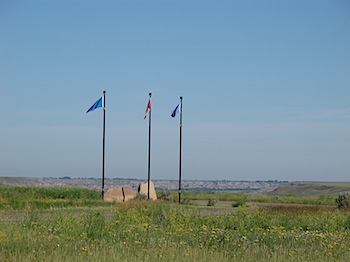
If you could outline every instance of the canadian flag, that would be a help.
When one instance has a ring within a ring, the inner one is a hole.
[[[149,99],[147,105],[144,118],[145,120],[147,117],[147,116],[151,110],[151,99]]]

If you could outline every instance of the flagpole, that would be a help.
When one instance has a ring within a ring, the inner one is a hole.
[[[151,149],[151,120],[152,104],[151,107],[149,110],[149,136],[148,141],[149,139],[148,148],[148,201],[150,198],[150,165]],[[149,93],[149,102],[151,99],[152,93]]]
[[[182,101],[183,97],[181,95],[180,100],[180,137],[179,154],[179,203],[181,203],[181,180],[182,162]]]
[[[104,181],[105,163],[105,122],[106,104],[106,91],[103,91],[103,136],[102,156],[102,189],[101,193],[102,201],[104,198]]]

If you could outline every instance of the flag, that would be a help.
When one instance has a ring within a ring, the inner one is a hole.
[[[147,105],[145,114],[144,119],[146,119],[147,115],[151,110],[151,101],[149,98]]]
[[[177,116],[176,115],[179,111],[179,103],[172,112],[171,115],[173,117]]]
[[[86,113],[87,113],[96,109],[100,107],[102,107],[102,97],[96,101],[87,111]]]

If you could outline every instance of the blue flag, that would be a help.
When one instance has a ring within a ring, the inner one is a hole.
[[[87,113],[96,109],[100,107],[102,107],[102,97],[96,101],[87,111],[86,113]]]
[[[171,116],[173,117],[177,116],[176,115],[179,111],[179,103],[173,111],[172,110]]]

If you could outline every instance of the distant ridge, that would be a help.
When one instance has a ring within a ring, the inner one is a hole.
[[[339,193],[350,192],[350,182],[322,182],[300,181],[292,182],[271,180],[263,181],[241,181],[219,180],[184,180],[182,183],[182,191],[190,190],[216,192],[242,192],[259,194],[286,195],[316,196],[325,195],[332,195],[337,196]],[[54,178],[41,178],[19,177],[0,177],[0,185],[23,186],[69,186],[89,188],[100,190],[101,186],[101,179],[95,178],[72,178],[68,177]],[[107,178],[105,181],[105,189],[116,187],[122,187],[134,189],[138,188],[139,184],[147,180],[116,178]],[[178,190],[178,180],[153,180],[157,190]]]
[[[232,191],[262,193],[269,192],[286,183],[285,181],[267,180],[269,181],[240,181],[218,180],[210,181],[212,180],[182,180],[182,190],[184,191],[188,190],[205,191],[215,192],[216,191]],[[67,186],[82,187],[96,189],[101,189],[101,179],[93,178],[71,178],[66,176],[59,178],[43,178],[9,177],[0,177],[0,185],[27,186]],[[124,179],[112,178],[114,179],[107,178],[105,181],[105,189],[107,190],[113,187],[122,187],[126,188],[137,189],[140,183],[144,182],[147,180],[131,179]],[[153,180],[156,190],[178,190],[178,180]]]
[[[296,195],[308,196],[331,195],[338,195],[339,193],[350,192],[350,182],[292,182],[287,184],[281,185],[277,188],[268,193],[274,195]]]

